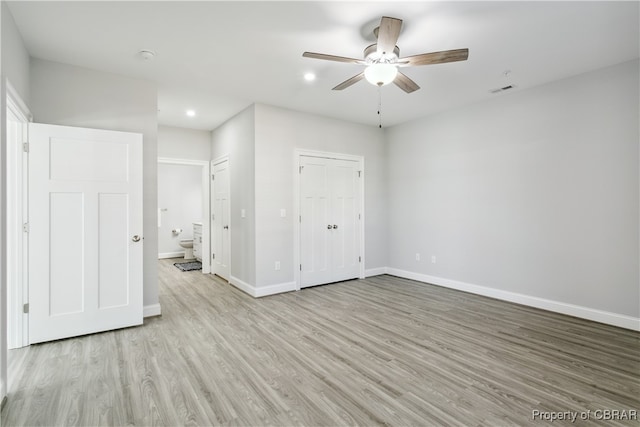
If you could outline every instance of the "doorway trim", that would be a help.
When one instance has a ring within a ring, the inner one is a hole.
[[[202,168],[202,216],[203,237],[202,248],[202,274],[211,274],[211,261],[208,256],[203,255],[210,253],[211,243],[210,220],[210,162],[206,160],[197,160],[174,158],[158,157],[158,164],[186,165],[199,166]]]
[[[10,134],[7,127],[7,155],[5,163],[7,170],[7,206],[15,209],[7,209],[7,274],[8,278],[7,291],[7,343],[9,349],[19,348],[29,345],[29,316],[24,307],[29,302],[28,283],[28,239],[24,228],[28,221],[28,157],[23,147],[23,143],[28,143],[28,123],[33,121],[32,114],[16,90],[7,79],[6,84],[6,120],[8,125],[10,118],[19,124],[15,134]]]
[[[359,208],[361,216],[359,234],[360,238],[359,247],[359,255],[361,260],[359,268],[359,279],[365,279],[365,192],[365,171],[364,156],[302,149],[295,149],[293,163],[293,206],[294,230],[293,237],[294,257],[293,270],[296,290],[301,290],[301,285],[300,263],[301,257],[301,243],[300,218],[301,213],[300,186],[300,166],[301,157],[315,157],[342,160],[354,161],[358,162],[361,173],[361,177],[359,185]]]

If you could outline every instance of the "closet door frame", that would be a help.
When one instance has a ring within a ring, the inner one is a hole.
[[[359,279],[365,279],[365,212],[364,208],[365,204],[364,192],[365,170],[364,157],[362,156],[339,153],[327,152],[310,150],[294,149],[293,170],[293,177],[294,187],[293,191],[294,229],[294,240],[293,244],[294,250],[294,277],[296,285],[296,290],[301,290],[301,273],[300,269],[301,257],[301,230],[300,223],[301,205],[300,192],[301,188],[300,175],[300,171],[301,157],[316,157],[332,159],[354,161],[358,162],[361,179],[359,181],[359,199],[358,203],[360,212],[359,231],[359,256],[361,261],[359,268]]]

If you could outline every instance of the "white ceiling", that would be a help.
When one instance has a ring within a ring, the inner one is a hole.
[[[109,2],[79,1],[65,2],[48,1],[42,2],[7,2],[31,56],[155,81],[158,85],[159,124],[211,130],[254,101],[377,126],[378,89],[364,80],[341,92],[330,88],[361,71],[361,66],[302,58],[303,50],[359,58],[364,48],[374,41],[371,32],[382,15],[405,20],[398,44],[402,56],[459,48],[469,48],[469,61],[402,69],[422,88],[408,95],[392,84],[382,88],[383,125],[389,126],[430,114],[509,93],[490,94],[488,90],[513,83],[520,90],[639,57],[639,2],[406,2],[216,1],[113,1]],[[144,61],[135,55],[141,48],[156,51],[155,61]],[[310,84],[302,78],[305,72],[314,71],[319,77]],[[197,110],[196,118],[185,117],[185,109]]]

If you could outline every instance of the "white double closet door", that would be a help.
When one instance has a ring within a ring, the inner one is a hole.
[[[360,188],[361,170],[359,161],[307,156],[300,156],[300,284],[301,288],[351,279],[359,277],[361,257],[360,253],[361,213]]]

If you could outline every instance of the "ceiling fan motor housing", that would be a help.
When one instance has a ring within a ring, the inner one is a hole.
[[[364,50],[363,55],[367,64],[380,63],[395,63],[399,57],[399,50],[398,46],[394,46],[393,52],[389,53],[386,53],[382,55],[377,52],[377,43],[367,46]]]

